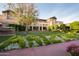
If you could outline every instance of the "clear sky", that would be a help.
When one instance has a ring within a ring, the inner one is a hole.
[[[39,13],[38,11],[39,15],[39,18],[46,19],[50,17],[55,16],[57,17],[58,21],[63,21],[64,23],[68,23],[74,21],[79,21],[79,4],[75,3],[76,4],[72,3],[68,4],[70,3],[56,3],[58,4],[54,3],[38,3],[40,4],[36,4],[36,8],[37,6]],[[0,14],[3,9],[4,11],[5,6],[2,6],[5,4],[0,4]]]

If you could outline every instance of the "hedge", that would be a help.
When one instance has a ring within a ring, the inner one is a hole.
[[[10,24],[7,26],[12,27],[17,31],[17,30],[20,31],[25,31],[25,26],[14,24]]]

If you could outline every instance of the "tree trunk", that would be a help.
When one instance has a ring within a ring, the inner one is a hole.
[[[28,25],[26,25],[25,32],[28,33]]]

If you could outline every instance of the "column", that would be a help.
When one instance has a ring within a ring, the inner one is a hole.
[[[38,31],[40,31],[40,26],[38,26]]]
[[[33,25],[32,27],[32,32],[33,30]]]
[[[41,27],[42,29],[43,32],[43,26]]]

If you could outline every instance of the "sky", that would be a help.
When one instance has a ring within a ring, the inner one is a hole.
[[[79,3],[39,3],[35,4],[38,10],[38,14],[39,14],[38,18],[45,19],[47,19],[54,16],[57,17],[58,22],[59,21],[63,21],[65,23],[69,23],[75,21],[79,21]],[[0,13],[1,15],[1,11],[4,10],[5,10],[5,6],[4,5],[6,4],[0,4]]]

